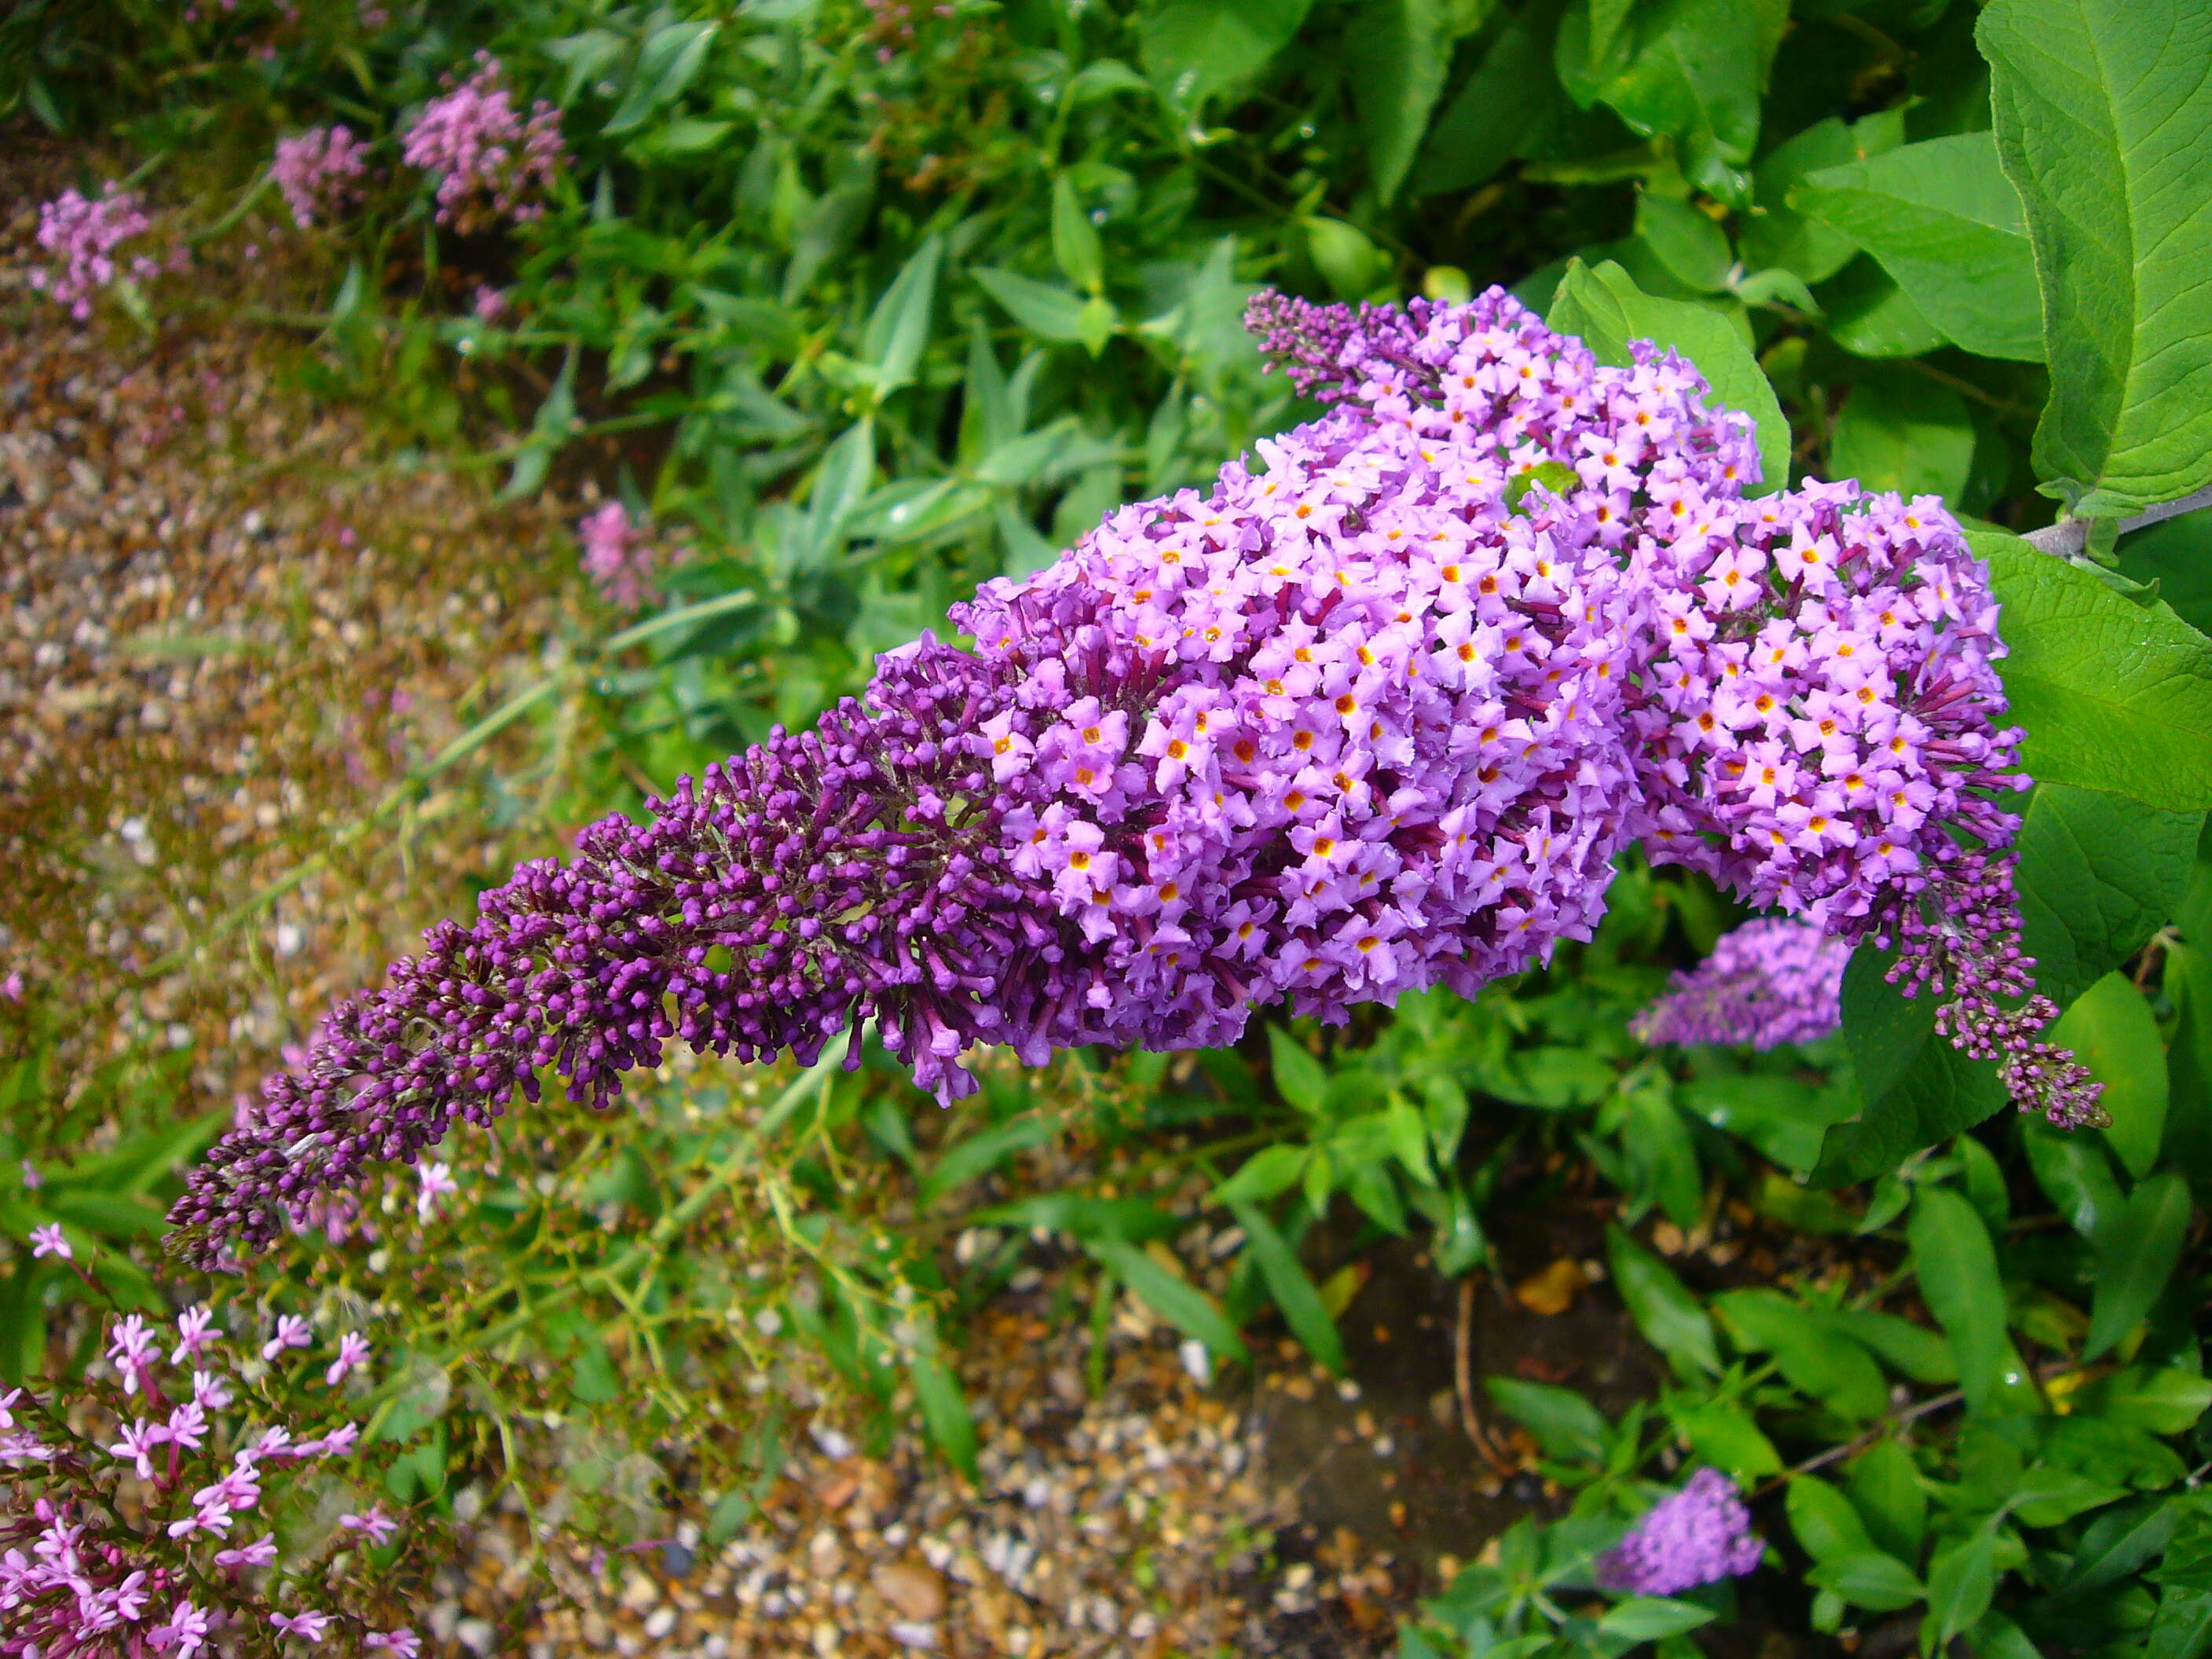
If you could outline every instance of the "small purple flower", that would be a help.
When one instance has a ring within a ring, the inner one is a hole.
[[[121,246],[145,234],[152,227],[138,194],[109,184],[101,197],[89,199],[74,189],[42,205],[37,240],[40,246],[58,257],[57,267],[32,272],[31,285],[67,307],[78,321],[90,318],[92,296],[124,274],[116,259]],[[132,267],[134,274],[151,274],[140,269],[149,263],[141,258]]]
[[[233,1570],[264,1567],[276,1560],[278,1551],[273,1534],[264,1534],[261,1538],[248,1545],[217,1552],[213,1559],[216,1566]],[[272,1622],[282,1620],[283,1615],[272,1615]]]
[[[389,1632],[370,1632],[362,1638],[364,1648],[386,1650],[396,1659],[416,1659],[420,1651],[420,1638],[410,1629],[405,1627]]]
[[[107,1356],[123,1378],[122,1388],[126,1395],[137,1392],[143,1382],[149,1381],[160,1349],[152,1328],[138,1315],[131,1315],[118,1320],[112,1330]]]
[[[1852,952],[1849,942],[1827,936],[1814,925],[1790,919],[1765,918],[1748,921],[1722,938],[1706,960],[1694,969],[1674,974],[1668,991],[1631,1020],[1631,1032],[1648,1045],[1747,1044],[1759,1050],[1815,1041],[1839,1029],[1842,981]]]
[[[326,1386],[336,1387],[355,1368],[366,1363],[372,1350],[367,1340],[360,1333],[349,1332],[341,1334],[337,1353],[325,1372]]]
[[[488,284],[479,284],[476,291],[471,308],[477,319],[487,325],[495,324],[504,314],[507,307],[507,299],[502,291]]]
[[[578,528],[583,568],[611,605],[634,611],[658,596],[652,575],[655,561],[652,544],[642,535],[620,501],[610,501],[581,521]]]
[[[177,1320],[179,1343],[171,1354],[171,1363],[176,1364],[198,1364],[205,1351],[222,1339],[216,1328],[213,1311],[203,1304],[185,1310]]]
[[[18,1003],[22,1001],[27,983],[21,969],[11,970],[4,978],[0,978],[0,1000]]]
[[[1759,1565],[1764,1544],[1750,1532],[1750,1516],[1733,1481],[1718,1471],[1706,1468],[1695,1474],[1681,1490],[1660,1501],[1638,1521],[1620,1544],[1597,1561],[1597,1579],[1601,1587],[1641,1595],[1672,1595],[1726,1578],[1747,1575]]]
[[[276,1612],[270,1615],[270,1624],[282,1633],[300,1638],[312,1644],[319,1644],[330,1627],[331,1622],[327,1615],[311,1608],[293,1615]]]
[[[51,1255],[64,1261],[73,1260],[74,1250],[66,1239],[61,1224],[54,1223],[34,1227],[29,1236],[33,1260]]]
[[[337,212],[358,193],[358,181],[368,173],[367,147],[355,139],[347,126],[337,125],[278,140],[270,170],[298,227],[304,230],[313,226],[319,216]]]
[[[423,1167],[420,1174],[416,1207],[419,1218],[427,1222],[436,1211],[438,1198],[457,1194],[461,1190],[452,1173],[450,1165],[443,1162],[428,1162]]]
[[[466,234],[499,222],[524,222],[543,216],[543,198],[564,155],[558,110],[542,99],[533,105],[526,123],[518,112],[498,59],[479,52],[477,72],[467,82],[427,104],[404,137],[403,155],[408,165],[438,173],[438,220]]]
[[[260,1354],[264,1361],[275,1361],[286,1349],[308,1347],[311,1340],[309,1322],[303,1317],[287,1315],[279,1317],[273,1337],[263,1345]]]
[[[341,1528],[363,1532],[374,1543],[382,1545],[398,1532],[398,1522],[382,1510],[380,1504],[362,1514],[340,1514],[337,1523]]]

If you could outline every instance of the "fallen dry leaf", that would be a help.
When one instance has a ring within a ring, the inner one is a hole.
[[[1514,1297],[1528,1310],[1540,1316],[1555,1316],[1568,1310],[1588,1284],[1587,1277],[1578,1261],[1563,1256],[1536,1273],[1523,1279],[1513,1287]]]

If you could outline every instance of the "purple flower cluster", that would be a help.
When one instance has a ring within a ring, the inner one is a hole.
[[[223,1632],[240,1619],[268,1619],[282,1630],[315,1639],[335,1624],[360,1625],[328,1607],[329,1559],[283,1565],[273,1530],[248,1540],[264,1509],[264,1483],[289,1466],[349,1456],[360,1438],[355,1424],[303,1440],[281,1425],[257,1426],[246,1419],[247,1402],[213,1353],[223,1342],[210,1310],[200,1306],[176,1320],[173,1349],[156,1327],[136,1314],[112,1322],[105,1361],[116,1380],[82,1382],[81,1399],[50,1403],[20,1388],[0,1395],[0,1462],[10,1470],[0,1528],[0,1659],[81,1653],[196,1652],[224,1645]],[[325,1377],[332,1387],[368,1356],[366,1340],[349,1333]],[[270,1606],[277,1599],[323,1602],[284,1614]],[[372,1508],[379,1542],[397,1525]],[[411,1649],[412,1632],[386,1635]]]
[[[637,610],[659,596],[652,577],[655,561],[652,544],[635,526],[621,501],[610,501],[581,520],[578,527],[583,568],[608,602],[623,610]]]
[[[40,246],[56,257],[55,267],[32,272],[30,285],[64,306],[79,321],[90,318],[92,296],[112,283],[125,268],[117,262],[121,246],[146,234],[152,227],[139,195],[110,183],[100,197],[89,199],[73,188],[41,206],[36,239]],[[159,263],[143,252],[129,261],[129,273],[143,280],[159,272]]]
[[[1716,1469],[1700,1469],[1680,1491],[1661,1500],[1642,1516],[1620,1544],[1598,1559],[1596,1577],[1602,1587],[1640,1595],[1669,1596],[1726,1578],[1747,1575],[1759,1565],[1764,1545],[1750,1530],[1750,1516],[1733,1481]]]
[[[1840,1023],[1841,988],[1852,946],[1808,922],[1786,918],[1761,918],[1745,923],[1721,939],[1710,956],[1695,969],[1674,975],[1669,989],[1632,1020],[1631,1031],[1641,1041],[1651,1044],[1747,1044],[1763,1051],[1782,1044],[1809,1042],[1836,1031]]]
[[[333,1010],[303,1061],[267,1081],[253,1118],[214,1148],[173,1214],[202,1261],[267,1239],[373,1159],[415,1159],[459,1117],[482,1123],[551,1070],[597,1106],[673,1038],[751,1060],[789,1049],[804,1062],[863,1019],[943,1099],[973,1088],[960,1057],[976,1044],[1007,1044],[1029,1060],[1079,1042],[1178,1048],[1232,1042],[1255,1007],[1279,1000],[1326,1018],[1433,983],[1470,992],[1595,925],[1619,852],[1633,841],[1847,936],[1905,935],[1963,1042],[2019,1049],[2045,1014],[2032,1006],[1991,1037],[2007,974],[2001,896],[1972,884],[1948,829],[2001,846],[2014,824],[1980,793],[2010,786],[1986,575],[1936,507],[1826,487],[1747,502],[1759,462],[1745,417],[1708,410],[1695,370],[1649,349],[1611,368],[1497,291],[1468,306],[1362,311],[1268,300],[1251,318],[1305,388],[1339,407],[1224,469],[1214,488],[1119,509],[1058,562],[1021,584],[995,580],[951,613],[976,652],[924,640],[883,658],[866,696],[684,784],[640,826],[614,817],[583,832],[573,863],[533,862],[483,899],[474,927],[440,926],[384,986]],[[1969,892],[1984,931],[1915,920],[1926,896]],[[586,521],[586,536],[628,558],[629,522],[612,507]]]
[[[404,136],[403,153],[406,164],[440,173],[437,220],[465,234],[501,222],[524,222],[543,216],[543,200],[564,154],[558,110],[542,99],[533,105],[526,123],[517,109],[500,62],[487,52],[477,53],[477,70],[469,80],[427,104]]]
[[[338,125],[277,140],[270,171],[297,226],[303,230],[314,225],[319,216],[337,212],[358,192],[358,182],[368,172],[368,147],[355,139],[347,126]]]

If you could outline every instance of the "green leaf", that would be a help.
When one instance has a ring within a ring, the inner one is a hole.
[[[1908,1234],[1923,1297],[1948,1336],[1959,1365],[1960,1385],[1972,1407],[1980,1411],[2000,1400],[2010,1349],[2006,1336],[2006,1303],[1992,1245],[1981,1218],[1961,1196],[1942,1188],[1922,1188],[1917,1194],[1908,1224]]]
[[[1333,1375],[1343,1376],[1349,1367],[1336,1327],[1294,1251],[1261,1208],[1250,1203],[1235,1202],[1229,1206],[1248,1237],[1249,1252],[1276,1306],[1309,1353]]]
[[[910,382],[929,336],[931,315],[943,250],[942,240],[933,235],[910,257],[882,297],[872,313],[864,338],[863,356],[875,368],[875,391],[879,398]]]
[[[1388,274],[1389,260],[1361,228],[1341,219],[1316,216],[1300,221],[1313,264],[1341,300],[1358,300],[1368,295]]]
[[[1561,80],[1578,101],[1607,103],[1640,137],[1664,136],[1676,144],[1684,173],[1698,186],[1732,204],[1745,200],[1751,183],[1745,169],[1758,141],[1760,96],[1774,37],[1761,26],[1760,8],[1749,0],[1645,0],[1601,53],[1591,4],[1579,0],[1563,18],[1556,51]]]
[[[2024,951],[2034,958],[2037,988],[2063,1009],[2110,971],[2130,960],[2179,909],[2191,878],[2203,813],[2166,811],[2107,793],[2044,781],[2027,805],[2017,842]]]
[[[1852,1342],[1838,1340],[1833,1328],[1780,1292],[1766,1289],[1747,1289],[1723,1293],[1713,1304],[1740,1348],[1771,1353],[1786,1380],[1813,1400],[1851,1419],[1863,1420],[1880,1415],[1887,1406],[1887,1384],[1870,1355]]]
[[[1691,289],[1712,294],[1725,289],[1734,257],[1726,235],[1714,220],[1685,200],[1645,191],[1638,194],[1635,229],[1670,275]]]
[[[980,266],[971,272],[975,278],[1023,328],[1042,338],[1058,342],[1075,343],[1083,339],[1085,302],[1082,296],[1009,271]]]
[[[2212,634],[2212,512],[2197,511],[2184,514],[2122,538],[2117,549],[2121,573],[2144,585],[2158,582],[2158,596],[2200,633]]]
[[[1697,1400],[1678,1396],[1669,1403],[1668,1415],[1675,1428],[1687,1439],[1698,1459],[1720,1468],[1744,1485],[1783,1470],[1779,1454],[1745,1407],[1725,1399]]]
[[[1849,1464],[1845,1480],[1850,1500],[1878,1548],[1907,1561],[1917,1559],[1926,1527],[1927,1496],[1911,1454],[1902,1441],[1883,1440]]]
[[[1607,1456],[1609,1432],[1605,1419],[1582,1395],[1562,1387],[1495,1376],[1484,1378],[1485,1387],[1498,1407],[1530,1431],[1548,1456],[1563,1462],[1601,1464]]]
[[[1929,1653],[1941,1653],[1952,1638],[1978,1624],[1990,1608],[1997,1580],[1995,1557],[1996,1531],[1993,1522],[1977,1527],[1966,1539],[1936,1551],[1928,1576],[1928,1611],[1923,1629],[1923,1649]]]
[[[1820,287],[1815,295],[1826,313],[1830,338],[1861,358],[1882,359],[1917,356],[1945,345],[1944,337],[1887,272],[1869,257],[1852,260],[1838,276]]]
[[[1976,434],[1963,398],[1949,387],[1910,368],[1878,366],[1858,372],[1834,427],[1826,475],[1836,479],[1855,478],[1869,490],[1893,490],[1906,497],[1932,494],[1955,502],[1966,485],[1973,459]]]
[[[1200,1341],[1217,1359],[1244,1360],[1248,1356],[1243,1342],[1213,1297],[1180,1276],[1168,1271],[1145,1251],[1121,1241],[1103,1238],[1085,1241],[1085,1249],[1115,1273],[1140,1300],[1184,1334]]]
[[[1318,1060],[1282,1025],[1272,1025],[1267,1030],[1275,1088],[1285,1101],[1310,1115],[1319,1115],[1325,1109],[1328,1079]]]
[[[2212,1645],[2212,1508],[2202,1492],[2173,1504],[2183,1512],[2160,1567],[2152,1576],[2160,1585],[2160,1600],[2142,1650],[2145,1659],[2199,1659]]]
[[[1571,260],[1546,319],[1551,327],[1581,337],[1601,364],[1626,367],[1631,361],[1627,344],[1640,337],[1677,350],[1708,380],[1714,404],[1749,415],[1755,425],[1763,477],[1756,494],[1770,493],[1787,483],[1790,437],[1774,392],[1739,325],[1709,306],[1645,295],[1618,264],[1609,261],[1593,269]]]
[[[1291,40],[1304,21],[1312,0],[1157,0],[1142,9],[1138,20],[1140,60],[1163,99],[1176,110],[1190,115],[1213,95],[1249,79]]]
[[[1820,1561],[1806,1575],[1807,1582],[1819,1589],[1832,1591],[1848,1603],[1875,1612],[1897,1611],[1914,1605],[1923,1598],[1924,1591],[1920,1581],[1904,1563],[1878,1551],[1869,1552]]]
[[[2212,806],[2212,644],[2161,604],[2146,607],[2114,591],[2092,572],[2037,551],[2014,537],[1983,532],[1969,537],[1975,551],[1988,562],[2002,607],[2000,627],[2010,653],[2000,668],[2013,719],[2027,730],[2021,764],[2038,780],[2100,790],[2172,811],[2193,813]]]
[[[1240,1202],[1266,1201],[1288,1190],[1297,1182],[1310,1152],[1304,1145],[1277,1145],[1263,1148],[1244,1162],[1231,1176],[1210,1194],[1215,1203],[1234,1205]]]
[[[1130,1243],[1167,1238],[1183,1230],[1186,1224],[1151,1201],[1132,1198],[1109,1199],[1059,1190],[971,1212],[964,1219],[969,1225],[1044,1228],[1077,1240],[1109,1237]]]
[[[2184,1516],[2183,1505],[2162,1498],[2151,1498],[2103,1512],[2086,1527],[2070,1566],[2055,1589],[2059,1595],[2098,1589],[2130,1576],[2166,1550]]]
[[[1857,1510],[1844,1494],[1826,1482],[1809,1475],[1800,1475],[1790,1480],[1786,1491],[1786,1510],[1792,1531],[1803,1550],[1817,1562],[1871,1553],[1875,1546]]]
[[[2148,1002],[2124,975],[2109,974],[2075,1001],[2048,1033],[2048,1040],[2072,1050],[2103,1086],[2099,1103],[2112,1117],[2103,1133],[2132,1176],[2143,1177],[2157,1161],[2168,1104],[2169,1087],[2166,1051]]]
[[[1640,1332],[1686,1377],[1698,1371],[1717,1375],[1722,1366],[1711,1321],[1696,1298],[1663,1262],[1616,1225],[1607,1228],[1608,1255],[1614,1282]]]
[[[2036,273],[2017,192],[2001,170],[1993,137],[1983,132],[1930,139],[1810,174],[1789,197],[1792,208],[1832,226],[1875,258],[1923,314],[1951,342],[1984,356],[2040,362],[2043,351]]]
[[[1095,295],[1103,289],[1104,274],[1103,247],[1097,231],[1083,206],[1074,181],[1064,172],[1054,179],[1052,209],[1052,239],[1055,258],[1062,271],[1077,288]]]
[[[2191,1203],[2187,1184],[2180,1174],[2169,1170],[2146,1179],[2130,1196],[2116,1225],[2106,1230],[2100,1242],[2091,1322],[2081,1358],[2085,1363],[2098,1358],[2126,1335],[2149,1311],[2171,1279],[2180,1256],[2191,1218]]]
[[[2212,15],[2197,0],[1999,0],[1982,14],[1976,36],[1992,68],[1991,105],[2002,165],[2023,198],[2042,286],[2044,331],[2051,349],[2051,393],[2033,442],[2038,472],[2091,487],[2075,508],[2084,516],[2121,516],[2191,493],[2212,478],[2212,227],[2204,213],[2203,159],[2212,149]]]
[[[1410,179],[1417,195],[1463,191],[1486,182],[1520,149],[1531,133],[1559,104],[1559,85],[1551,69],[1554,13],[1543,7],[1523,7],[1507,18],[1473,72],[1431,126]]]
[[[1053,1136],[1054,1125],[1041,1116],[1028,1113],[982,1130],[956,1144],[938,1158],[917,1188],[918,1199],[924,1207],[959,1189],[1020,1152],[1044,1144]]]
[[[2078,1235],[2094,1243],[2116,1221],[2125,1205],[2125,1195],[2112,1170],[2110,1154],[2096,1139],[2080,1133],[2060,1130],[2038,1120],[2024,1120],[2021,1127],[2023,1143],[2038,1183]]]
[[[1844,1185],[1893,1169],[1917,1151],[1948,1139],[2002,1109],[2007,1098],[1991,1063],[1968,1060],[1934,1031],[1935,1003],[1927,996],[1906,1000],[1883,977],[1893,957],[1868,945],[1855,951],[1845,974],[1842,1001],[1843,1030],[1864,1105],[1856,1118],[1828,1130],[1813,1181],[1824,1185]]]
[[[957,1376],[934,1352],[916,1352],[909,1366],[918,1404],[931,1440],[953,1466],[972,1480],[979,1478],[977,1464],[978,1438],[966,1399]]]
[[[703,64],[719,24],[703,21],[678,21],[661,27],[645,40],[623,100],[602,130],[603,136],[616,136],[640,126],[653,112],[679,97]]]
[[[1893,1371],[1917,1382],[1947,1385],[1957,1382],[1957,1367],[1949,1347],[1942,1334],[1895,1316],[1863,1310],[1832,1310],[1823,1316],[1823,1322],[1871,1352]]]
[[[1754,172],[1754,209],[1744,220],[1738,239],[1746,263],[1754,268],[1779,267],[1793,272],[1808,284],[1823,282],[1842,270],[1859,251],[1856,244],[1833,228],[1803,216],[1788,204],[1788,193],[1810,173],[1847,164],[1895,148],[1903,142],[1904,123],[1902,109],[1870,115],[1850,125],[1832,117],[1814,124],[1776,147],[1760,160]]]
[[[1660,1641],[1701,1627],[1719,1615],[1712,1609],[1679,1600],[1650,1596],[1638,1596],[1613,1607],[1599,1618],[1597,1629],[1606,1638],[1637,1643]]]
[[[1412,164],[1443,85],[1449,59],[1449,7],[1445,0],[1370,0],[1346,41],[1350,82],[1354,107],[1365,137],[1375,192],[1386,204],[1396,194]]]
[[[2178,1435],[2193,1428],[2212,1403],[2212,1381],[2195,1372],[2174,1369],[2145,1370],[2137,1366],[2103,1377],[2079,1390],[2075,1396],[2077,1414],[2100,1415],[2113,1422],[2134,1425],[2160,1435]]]

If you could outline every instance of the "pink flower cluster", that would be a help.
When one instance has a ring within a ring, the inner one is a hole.
[[[404,137],[403,155],[408,165],[441,173],[437,188],[438,220],[466,234],[499,222],[524,222],[543,216],[543,200],[564,154],[557,110],[542,100],[534,104],[526,123],[518,112],[497,58],[479,52],[477,71],[467,82],[427,104]]]
[[[111,285],[126,268],[118,261],[121,246],[146,234],[152,227],[139,195],[110,183],[98,198],[88,198],[72,188],[41,207],[36,239],[40,246],[56,257],[56,266],[31,273],[31,286],[68,307],[79,321],[90,318],[93,295]],[[143,252],[128,261],[129,273],[141,281],[160,273],[161,263]]]
[[[580,521],[578,529],[583,568],[608,602],[624,610],[636,610],[658,597],[653,577],[656,560],[654,546],[630,518],[623,502],[610,501]]]
[[[1747,1044],[1762,1051],[1786,1043],[1810,1042],[1833,1033],[1840,1025],[1842,983],[1852,951],[1850,944],[1806,921],[1771,916],[1748,921],[1722,938],[1711,955],[1694,969],[1674,975],[1669,989],[1631,1021],[1632,1033],[1648,1044]]]
[[[313,225],[319,216],[337,212],[358,193],[358,183],[368,173],[368,146],[356,141],[345,125],[337,125],[278,140],[270,171],[297,226],[303,230]]]
[[[354,1423],[304,1440],[280,1424],[254,1426],[239,1385],[222,1370],[214,1352],[223,1342],[210,1310],[199,1306],[176,1320],[171,1352],[155,1324],[135,1314],[112,1322],[106,1358],[116,1381],[81,1380],[81,1399],[50,1403],[19,1388],[0,1395],[0,1462],[12,1470],[0,1522],[0,1659],[94,1652],[191,1654],[224,1645],[223,1632],[240,1620],[263,1620],[313,1640],[336,1624],[360,1628],[360,1620],[330,1607],[328,1558],[283,1565],[273,1530],[248,1540],[252,1518],[264,1512],[264,1482],[290,1464],[349,1456],[360,1437]],[[368,1355],[365,1340],[349,1333],[326,1377],[333,1385]],[[341,1527],[388,1540],[396,1524],[374,1508],[368,1515],[341,1517]],[[318,1601],[286,1613],[271,1606],[277,1597]],[[411,1631],[386,1636],[411,1649]],[[246,1577],[259,1569],[275,1569],[264,1580]]]
[[[1641,1596],[1671,1596],[1730,1577],[1747,1576],[1759,1566],[1765,1546],[1751,1530],[1751,1516],[1734,1481],[1715,1468],[1698,1470],[1682,1488],[1657,1503],[1640,1518],[1618,1547],[1598,1558],[1596,1577],[1601,1586]]]

